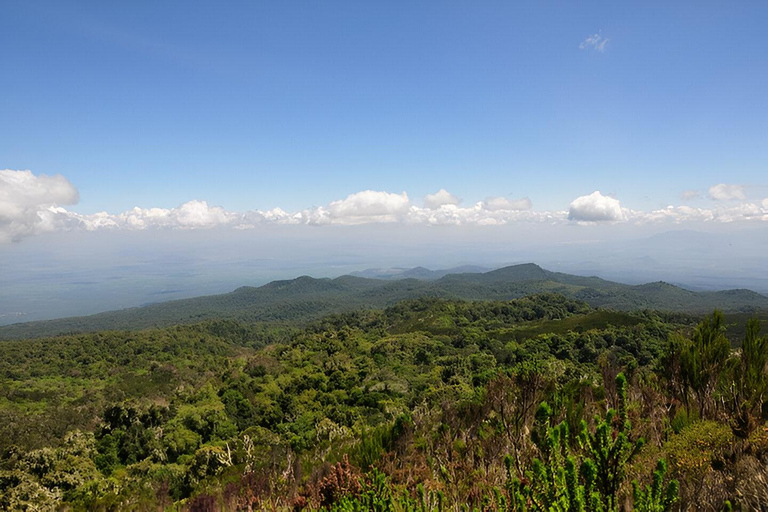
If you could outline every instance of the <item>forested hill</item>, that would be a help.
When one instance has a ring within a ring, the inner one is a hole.
[[[174,301],[87,316],[17,324],[0,327],[0,339],[16,339],[112,329],[135,329],[167,326],[211,319],[234,319],[247,322],[258,321],[300,322],[318,318],[324,315],[362,308],[382,308],[405,299],[428,297],[473,300],[509,300],[533,294],[552,292],[583,301],[594,307],[622,310],[652,309],[691,313],[704,313],[717,308],[727,312],[768,311],[768,297],[746,289],[711,292],[694,292],[662,282],[633,286],[600,279],[548,271],[534,264],[520,264],[482,273],[449,274],[435,280],[404,279],[386,280],[347,276],[320,279],[304,276],[291,280],[275,281],[260,287],[241,287],[230,293]]]

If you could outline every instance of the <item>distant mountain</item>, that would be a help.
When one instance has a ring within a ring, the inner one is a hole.
[[[0,327],[0,339],[36,337],[110,329],[138,329],[196,322],[204,319],[229,318],[245,321],[305,321],[329,314],[359,308],[383,308],[405,299],[421,297],[437,297],[474,300],[508,300],[538,293],[550,292],[585,301],[592,306],[620,310],[652,309],[694,313],[708,312],[716,308],[735,313],[768,310],[768,297],[745,289],[710,292],[695,292],[662,282],[632,286],[590,277],[547,271],[534,263],[510,266],[487,272],[450,273],[437,278],[431,278],[436,271],[420,268],[400,272],[397,278],[376,279],[347,275],[333,279],[304,276],[290,280],[275,281],[260,287],[241,287],[229,293],[158,303],[142,307],[102,313],[89,316],[16,324]],[[412,276],[431,276],[418,279]]]
[[[482,273],[490,271],[491,269],[479,266],[469,265],[465,265],[447,269],[435,270],[431,270],[421,266],[413,268],[368,269],[361,271],[351,273],[352,276],[376,279],[386,279],[388,280],[413,278],[423,280],[435,280],[449,274],[478,273]]]

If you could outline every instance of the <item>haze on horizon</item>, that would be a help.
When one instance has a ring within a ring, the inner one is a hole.
[[[493,266],[530,261],[551,269],[634,283],[663,280],[701,290],[744,287],[768,294],[768,97],[764,93],[768,77],[768,4],[696,2],[626,4],[460,3],[361,4],[352,2],[231,4],[166,2],[150,6],[105,3],[5,2],[0,10],[6,29],[0,35],[2,80],[0,138],[0,324],[107,310],[232,289],[300,275],[333,276],[373,267],[447,268],[462,264]]]

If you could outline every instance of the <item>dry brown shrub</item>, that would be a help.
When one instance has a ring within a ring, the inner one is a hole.
[[[293,502],[293,510],[300,510],[309,506],[329,507],[344,497],[358,497],[362,489],[361,481],[363,476],[361,470],[350,463],[345,455],[341,461],[331,465],[325,465],[313,474],[301,495],[295,498]]]
[[[309,499],[305,496],[298,496],[294,498],[292,503],[291,508],[294,512],[299,512],[305,510],[309,505]]]
[[[189,501],[187,508],[187,512],[219,512],[219,508],[217,503],[217,499],[213,496],[204,494],[195,497]]]
[[[753,457],[744,457],[735,465],[736,482],[736,496],[738,504],[745,510],[764,510],[768,509],[768,467],[757,459]]]
[[[359,469],[350,464],[346,455],[341,461],[332,466],[331,472],[319,483],[318,492],[321,506],[330,506],[343,497],[353,497],[358,496],[361,490],[360,479],[362,475]]]

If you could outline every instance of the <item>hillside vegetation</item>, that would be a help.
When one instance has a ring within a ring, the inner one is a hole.
[[[330,314],[365,308],[384,308],[403,300],[424,297],[470,300],[509,300],[540,293],[556,293],[585,302],[591,306],[624,311],[647,309],[702,314],[718,308],[726,312],[739,313],[768,312],[768,297],[746,290],[732,290],[716,292],[694,292],[664,283],[630,286],[593,277],[584,277],[547,271],[534,264],[522,264],[483,273],[466,273],[450,274],[434,280],[401,279],[392,281],[349,276],[332,279],[316,279],[305,276],[290,280],[273,282],[260,287],[242,287],[230,293],[161,303],[142,307],[87,316],[18,324],[0,327],[0,339],[14,339],[118,329],[136,329],[194,323],[210,319],[232,319],[243,322],[276,322],[301,323]]]
[[[741,350],[731,350],[722,313],[716,312],[698,323],[688,315],[600,310],[559,294],[543,294],[514,300],[477,302],[435,298],[407,299],[382,310],[360,310],[323,317],[304,326],[219,320],[136,331],[109,331],[0,343],[0,510],[420,510],[718,510],[729,504],[747,510],[765,506],[768,446],[763,398],[768,390],[768,337],[761,336],[759,322],[748,321]],[[275,293],[313,281],[301,280],[270,284]]]

